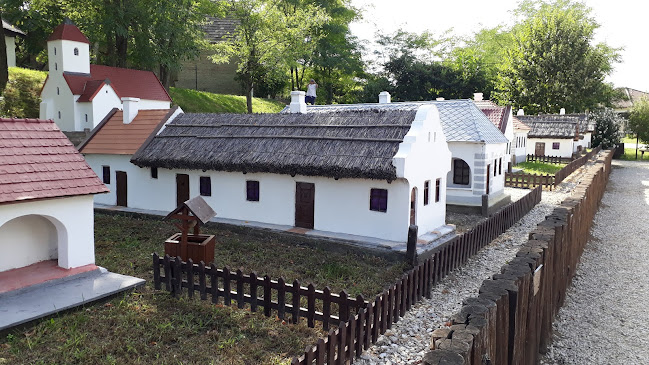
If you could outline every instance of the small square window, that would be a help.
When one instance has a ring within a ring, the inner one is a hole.
[[[156,179],[158,178],[158,168],[156,167],[151,167],[151,178]]]
[[[247,182],[246,180],[246,185],[247,201],[259,201],[260,197],[259,185],[259,181],[255,181],[249,180]]]
[[[102,175],[103,183],[106,184],[110,184],[110,167],[108,166],[102,166]]]
[[[388,191],[385,189],[376,189],[372,188],[370,194],[370,210],[374,211],[385,212],[387,211]]]
[[[435,202],[439,202],[440,200],[440,192],[441,180],[439,177],[437,180],[436,178],[435,195]]]
[[[429,201],[429,193],[430,181],[425,181],[424,186],[424,197],[423,206],[428,205]]]
[[[558,142],[553,142],[552,147],[553,150],[559,150],[560,148],[560,143]]]
[[[200,184],[200,195],[203,196],[211,196],[211,178],[207,176],[201,176],[199,180]]]

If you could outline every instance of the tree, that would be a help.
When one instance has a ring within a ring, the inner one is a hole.
[[[211,58],[213,62],[224,63],[234,59],[238,64],[238,76],[246,92],[247,106],[248,112],[252,114],[252,99],[256,83],[263,79],[265,70],[286,66],[293,57],[292,49],[299,48],[304,49],[312,28],[323,24],[329,19],[320,7],[310,6],[296,7],[294,12],[284,12],[279,3],[271,0],[228,0],[226,10],[229,17],[238,21],[239,25],[232,37],[213,45],[214,54]]]
[[[8,65],[6,49],[6,44],[4,34],[4,28],[0,25],[0,95],[2,95],[7,84],[9,75],[8,74]],[[2,16],[2,12],[0,7],[0,20]]]
[[[596,123],[596,127],[592,139],[592,147],[596,147],[600,146],[604,149],[612,148],[616,146],[620,143],[620,127],[624,122],[622,117],[621,117],[611,109],[607,108],[595,112],[591,114],[590,118],[594,119]]]
[[[630,130],[637,134],[636,135],[638,139],[645,143],[649,143],[649,100],[643,99],[634,104],[628,119],[629,119],[628,125]]]
[[[618,51],[603,43],[593,45],[594,33],[599,26],[591,15],[591,10],[582,3],[565,0],[539,3],[527,0],[522,2],[517,12],[518,16],[524,18],[511,30],[515,45],[508,49],[498,77],[495,96],[500,102],[511,104],[516,108],[524,108],[528,114],[545,113],[556,113],[563,107],[569,112],[578,112],[604,105],[609,105],[614,95],[612,85],[604,82],[604,78],[612,71],[614,63],[619,61]]]

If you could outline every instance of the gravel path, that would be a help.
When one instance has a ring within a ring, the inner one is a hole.
[[[541,364],[649,364],[649,327],[646,322],[649,311],[649,226],[646,222],[646,214],[649,209],[649,163],[616,160],[602,204],[595,218],[590,240],[583,254],[564,304],[555,320],[553,343]]]
[[[465,298],[476,295],[482,282],[498,271],[508,261],[514,257],[522,244],[528,240],[529,233],[559,204],[567,197],[580,175],[581,170],[577,170],[557,191],[543,191],[541,202],[516,224],[473,257],[462,267],[449,274],[433,288],[432,299],[425,299],[418,303],[397,323],[393,327],[380,337],[375,345],[361,355],[360,364],[419,364],[428,348],[431,332],[436,329],[443,327],[453,314],[459,311]],[[512,195],[512,200],[518,200],[530,190],[507,188],[507,192]]]

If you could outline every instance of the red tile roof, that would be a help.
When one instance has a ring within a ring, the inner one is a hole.
[[[103,184],[77,151],[72,144],[51,120],[26,119],[10,119],[0,118],[0,204],[27,200],[82,195],[108,192],[108,188]]]
[[[500,106],[489,100],[481,100],[477,101],[473,101],[476,105],[499,130],[504,133],[506,125],[506,120],[508,116],[506,112],[508,108]]]
[[[170,97],[154,73],[150,71],[137,70],[98,65],[90,65],[90,75],[67,73],[63,75],[73,94],[74,95],[83,95],[87,88],[86,84],[92,81],[103,81],[108,79],[112,87],[120,97],[133,97],[150,100],[171,101]]]
[[[49,41],[56,40],[67,40],[80,42],[90,44],[88,39],[75,25],[70,22],[66,22],[56,27],[53,32],[47,40]]]
[[[531,128],[522,122],[515,116],[514,115],[512,120],[513,122],[513,126],[515,130],[530,131],[531,129]]]
[[[108,120],[104,121],[94,130],[92,135],[79,147],[80,152],[86,154],[106,154],[133,155],[150,136],[159,130],[162,125],[171,115],[176,109],[160,109],[158,110],[140,110],[135,118],[128,124],[123,124],[123,111],[119,110],[109,115]]]
[[[92,101],[99,90],[107,82],[104,80],[92,80],[86,82],[83,92],[77,101],[78,102],[87,102]]]

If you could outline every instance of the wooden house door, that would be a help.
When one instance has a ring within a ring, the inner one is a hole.
[[[295,226],[298,227],[313,229],[314,227],[314,209],[315,187],[313,183],[296,182],[295,218]]]
[[[416,205],[417,187],[413,188],[411,192],[410,211],[410,225],[416,225]]]
[[[189,189],[189,175],[185,174],[176,174],[177,198],[176,207],[181,205],[190,198]]]
[[[543,156],[545,153],[545,143],[543,142],[536,142],[535,147],[535,155],[539,156]]]
[[[116,205],[126,207],[127,205],[127,173],[123,171],[116,171],[116,194],[117,200]]]
[[[487,165],[486,182],[486,194],[489,194],[490,190],[489,191],[490,181],[490,165],[491,164]]]

